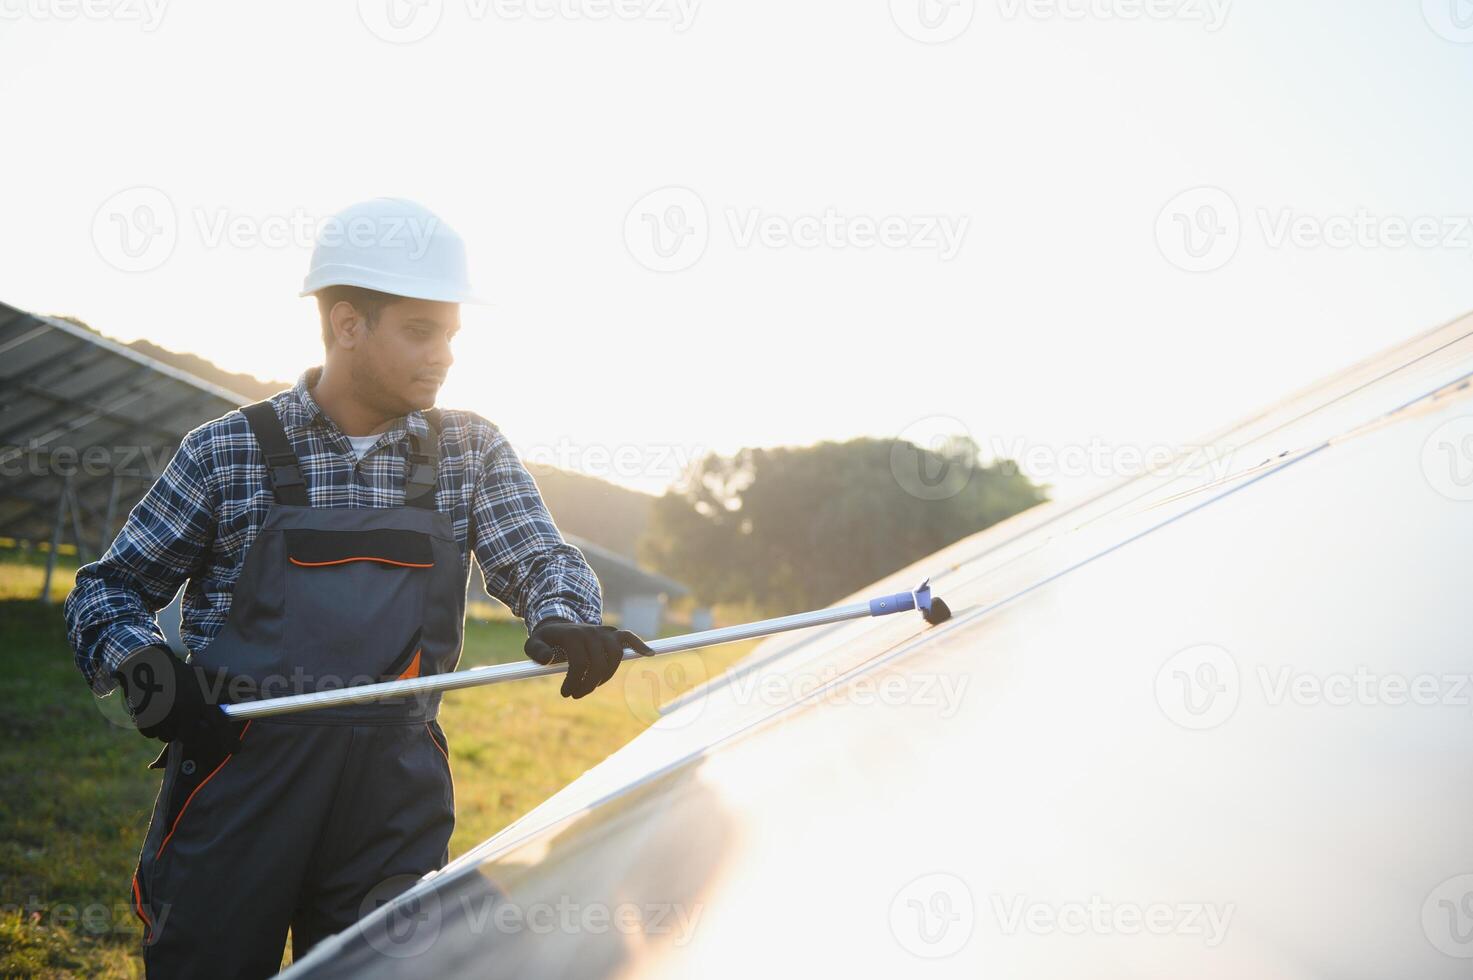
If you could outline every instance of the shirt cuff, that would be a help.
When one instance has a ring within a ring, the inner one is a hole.
[[[571,604],[560,600],[551,600],[539,606],[537,610],[526,618],[526,622],[529,632],[533,631],[545,620],[555,618],[565,620],[572,623],[588,623],[587,617]]]
[[[91,666],[91,673],[87,678],[94,693],[100,697],[108,695],[117,685],[113,673],[129,655],[145,647],[169,645],[161,630],[129,623],[114,625],[101,645],[100,662],[94,661]]]

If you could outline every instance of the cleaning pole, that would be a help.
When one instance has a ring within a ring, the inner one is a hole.
[[[223,705],[222,711],[232,719],[251,719],[475,687],[566,672],[567,662],[542,664],[530,662],[483,666],[459,671]],[[913,591],[897,593],[851,604],[647,641],[651,654],[642,654],[626,646],[623,651],[623,659],[664,655],[854,619],[883,616],[917,609],[928,624],[937,625],[950,618],[951,612],[943,600],[931,594],[928,579]]]

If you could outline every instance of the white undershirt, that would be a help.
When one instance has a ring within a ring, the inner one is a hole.
[[[346,436],[351,444],[356,457],[360,459],[379,439],[379,434],[371,434],[363,436]]]

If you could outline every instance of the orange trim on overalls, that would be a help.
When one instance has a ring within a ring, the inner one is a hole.
[[[450,761],[445,751],[441,746],[439,742],[435,737],[433,731],[430,727],[428,722],[425,723],[426,730],[432,742],[445,760],[448,766]]]
[[[158,859],[176,830],[179,823],[195,796],[233,757],[233,752],[225,757],[217,766],[191,793],[184,803],[171,826],[169,833],[164,838],[156,852],[155,859]],[[254,720],[248,720],[241,732],[240,738],[243,738]]]
[[[414,568],[432,568],[435,563],[416,563],[402,562],[375,556],[360,556],[326,561],[314,562],[301,561],[293,557],[289,557],[289,562],[302,567],[318,567],[334,565],[358,561],[371,561],[403,567]]]
[[[404,671],[399,674],[396,679],[408,679],[420,677],[421,663],[421,649],[416,649],[411,661]]]

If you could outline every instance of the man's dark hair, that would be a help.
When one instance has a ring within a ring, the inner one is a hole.
[[[323,288],[315,294],[319,308],[324,346],[329,348],[335,343],[329,314],[334,305],[341,301],[348,301],[364,317],[369,327],[374,328],[382,309],[401,298],[393,295],[365,288],[347,285],[336,285]]]

